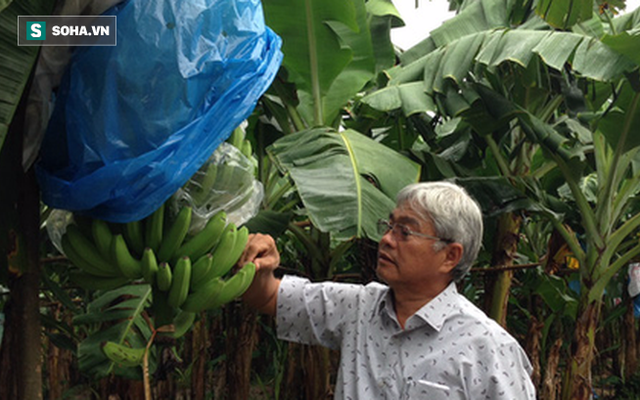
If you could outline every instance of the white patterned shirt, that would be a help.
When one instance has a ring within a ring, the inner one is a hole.
[[[277,331],[281,339],[308,344],[317,344],[341,351],[341,362],[336,383],[335,398],[354,400],[382,399],[395,400],[416,399],[535,400],[535,390],[530,378],[531,366],[526,354],[514,338],[457,291],[454,283],[409,318],[403,330],[396,318],[390,288],[378,283],[371,283],[366,286],[331,282],[313,283],[299,277],[285,276],[281,282],[277,302]]]

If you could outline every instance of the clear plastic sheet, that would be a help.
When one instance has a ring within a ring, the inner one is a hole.
[[[235,146],[223,143],[187,183],[174,194],[171,200],[171,208],[174,213],[183,206],[191,206],[193,211],[190,233],[194,233],[200,230],[213,215],[222,210],[226,211],[228,221],[240,226],[257,214],[264,196],[263,185],[255,179],[255,166],[252,160],[243,155]],[[215,180],[211,174],[214,169]]]
[[[182,207],[187,206],[192,207],[192,220],[189,234],[195,234],[201,230],[209,219],[219,211],[224,210],[227,214],[227,222],[232,222],[237,226],[241,226],[257,214],[264,196],[263,186],[255,177],[255,165],[252,159],[245,156],[236,147],[223,142],[214,153],[205,163],[189,180],[184,186],[177,190],[168,203],[169,220],[174,218]],[[53,244],[60,253],[64,253],[60,243],[68,225],[74,222],[75,218],[72,212],[66,210],[54,209],[46,220],[46,229],[49,237]],[[214,170],[214,175],[208,175]]]

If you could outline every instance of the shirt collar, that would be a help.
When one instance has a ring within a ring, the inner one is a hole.
[[[420,318],[433,327],[436,331],[440,331],[445,322],[451,314],[457,311],[457,298],[458,294],[455,282],[453,280],[445,289],[428,303],[426,304],[411,317],[410,320],[416,317]]]
[[[458,293],[455,282],[453,280],[445,289],[408,319],[405,329],[408,330],[416,327],[415,318],[419,318],[428,324],[437,331],[440,331],[448,317],[458,309],[457,304],[457,299]],[[388,288],[379,298],[378,303],[375,308],[379,316],[383,311],[395,318],[395,311],[393,305],[393,296],[391,290]]]

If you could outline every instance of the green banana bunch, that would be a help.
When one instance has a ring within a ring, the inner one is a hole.
[[[134,367],[142,365],[146,349],[144,348],[132,348],[124,345],[109,341],[102,343],[102,350],[109,359],[119,365],[125,367]]]
[[[196,260],[211,250],[220,240],[225,230],[226,222],[226,211],[220,211],[211,217],[203,229],[179,247],[174,253],[173,261],[177,261],[177,258],[186,256],[193,260]]]
[[[188,294],[191,280],[191,262],[189,257],[182,257],[177,262],[172,272],[172,277],[167,302],[169,305],[175,308],[179,308],[186,299]]]
[[[238,228],[234,223],[227,223],[226,211],[220,211],[210,218],[201,231],[193,235],[189,234],[193,210],[189,207],[182,207],[172,222],[165,214],[167,206],[163,204],[145,219],[124,224],[114,230],[114,226],[102,220],[83,218],[84,230],[75,225],[70,225],[62,239],[63,250],[69,259],[79,269],[70,271],[70,279],[82,287],[92,290],[110,290],[124,285],[133,280],[142,279],[154,287],[153,314],[166,324],[173,320],[174,330],[172,337],[182,337],[194,323],[197,312],[218,307],[241,295],[251,283],[255,270],[255,265],[249,263],[227,280],[222,279],[240,259],[248,238],[247,227]],[[139,365],[145,349],[132,349],[124,345],[108,342],[103,345],[103,352],[113,361],[124,366]],[[214,167],[202,182],[211,188],[217,175]],[[246,147],[246,139],[242,136],[239,143]],[[225,179],[234,179],[228,175]]]

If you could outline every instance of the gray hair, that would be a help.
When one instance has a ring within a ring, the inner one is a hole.
[[[427,221],[431,222],[435,231],[435,235],[443,239],[448,239],[463,246],[463,252],[460,262],[452,271],[452,276],[455,281],[461,280],[468,272],[475,261],[482,243],[483,231],[482,211],[476,201],[469,196],[465,189],[453,183],[441,181],[439,182],[422,182],[406,186],[398,194],[396,200],[398,206],[406,204]],[[440,241],[434,244],[436,250],[443,248],[446,244]]]

